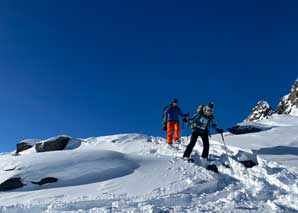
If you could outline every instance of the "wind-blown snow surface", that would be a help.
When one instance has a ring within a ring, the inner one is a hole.
[[[25,179],[27,185],[23,189],[0,193],[0,212],[42,212],[46,213],[53,212],[201,212],[205,211],[218,212],[298,212],[298,173],[295,167],[288,167],[275,162],[264,160],[258,156],[259,165],[251,169],[246,169],[243,165],[232,159],[231,161],[234,172],[224,166],[219,166],[219,174],[212,173],[201,167],[199,158],[202,148],[201,142],[198,142],[194,152],[195,164],[187,163],[177,157],[177,151],[166,148],[165,139],[136,134],[129,134],[85,139],[84,143],[77,149],[45,153],[39,153],[29,150],[17,157],[6,154],[0,155],[0,182],[11,176],[18,175]],[[267,121],[267,125],[281,126],[265,132],[251,134],[243,136],[230,136],[226,137],[228,145],[232,144],[236,146],[243,144],[251,145],[253,150],[257,147],[270,146],[269,140],[273,141],[279,134],[287,136],[285,140],[279,141],[281,143],[298,147],[296,135],[298,125],[298,121],[290,117],[282,118],[278,117],[270,121]],[[219,164],[227,161],[223,146],[219,139],[216,135],[211,142],[211,156]],[[41,177],[58,177],[58,182],[42,186],[32,185],[30,181],[38,181]],[[241,152],[239,148],[228,146],[229,155],[235,156]],[[185,137],[178,154],[181,155],[189,138]],[[16,168],[16,170],[8,172],[3,170]],[[273,147],[281,144],[276,141]]]
[[[240,135],[235,135],[227,134],[226,140],[229,145],[240,147],[243,149],[247,149],[252,150],[260,156],[265,159],[278,162],[286,166],[298,167],[298,116],[282,115],[274,115],[271,119],[260,121],[256,123],[251,122],[250,125],[255,125],[259,127],[265,126],[266,127],[273,127],[272,129],[263,132]],[[215,137],[215,139],[219,140],[219,137]]]

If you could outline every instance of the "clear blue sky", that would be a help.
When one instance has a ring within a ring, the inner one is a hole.
[[[288,94],[291,85],[298,75],[297,69],[298,43],[298,1],[221,1],[139,1],[110,0],[106,1],[58,1],[54,0],[18,1],[7,0],[0,3],[0,132],[1,136],[0,151],[11,151],[17,142],[26,138],[46,138],[63,133],[78,137],[87,137],[134,132],[152,135],[162,135],[161,126],[161,111],[173,98],[177,97],[184,112],[194,112],[198,104],[213,100],[216,105],[216,116],[220,127],[226,128],[244,119],[258,100],[266,99],[275,107],[282,95]]]

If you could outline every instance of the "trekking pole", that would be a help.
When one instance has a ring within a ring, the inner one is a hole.
[[[232,171],[233,172],[234,172],[233,168],[232,168],[228,153],[228,152],[225,142],[224,137],[222,132],[221,134],[222,140],[223,142],[227,157],[229,166]]]
[[[181,138],[180,139],[180,143],[178,143],[176,155],[176,159],[177,158],[179,153],[179,147],[181,142],[182,144]],[[184,127],[184,123],[183,121],[181,132],[181,136],[183,135],[183,131],[185,126]]]

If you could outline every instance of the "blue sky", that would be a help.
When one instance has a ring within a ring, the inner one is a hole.
[[[163,135],[161,128],[161,111],[175,96],[179,99],[182,110],[186,112],[194,112],[198,104],[214,101],[216,105],[216,116],[220,127],[226,128],[244,119],[258,100],[266,99],[275,107],[282,95],[288,94],[291,85],[298,75],[297,69],[298,43],[298,1],[124,1],[31,1],[27,1],[1,1],[0,6],[0,75],[0,128],[1,136],[0,151],[11,151],[17,142],[26,138],[46,138],[59,134],[67,134],[77,137],[85,137],[134,132],[155,135]]]

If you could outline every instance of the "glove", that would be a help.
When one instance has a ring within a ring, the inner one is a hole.
[[[217,128],[216,127],[216,131],[218,134],[222,134],[223,133],[223,129]]]
[[[167,122],[163,122],[163,130],[167,132]]]
[[[183,122],[186,123],[188,122],[188,119],[187,118],[183,118]]]

